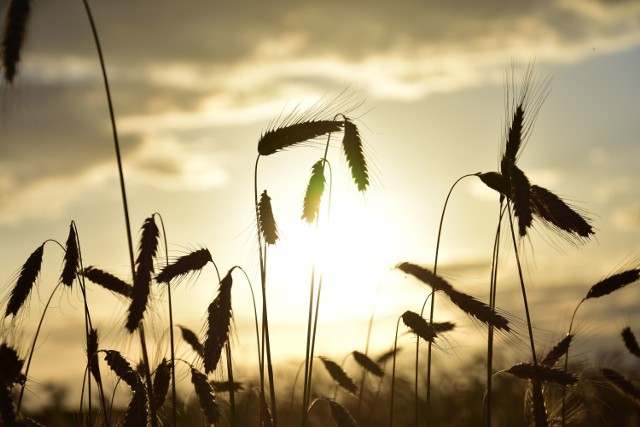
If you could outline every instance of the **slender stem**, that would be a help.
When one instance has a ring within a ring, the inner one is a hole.
[[[562,394],[562,426],[565,427],[566,423],[566,385],[563,385]],[[586,299],[582,299],[576,307],[572,315],[569,328],[568,334],[571,335],[572,331],[573,323],[578,310],[581,305]],[[565,354],[564,369],[565,372],[568,371],[569,352],[570,348],[568,348]]]
[[[259,258],[263,308],[262,337],[263,335],[261,357],[263,363],[260,369],[261,392],[263,403],[265,398],[264,379],[264,353],[266,347],[267,370],[269,378],[270,398],[272,407],[273,423],[275,427],[278,427],[275,388],[271,356],[267,307],[266,282],[266,243],[262,243],[262,238],[259,227],[257,227],[257,234],[259,250]],[[256,215],[256,221],[259,221],[259,209],[257,183],[258,168],[260,157],[260,153],[256,160],[254,170],[254,203]]]
[[[133,245],[130,221],[121,156],[113,104],[109,86],[105,63],[98,34],[96,25],[94,20],[87,0],[82,0],[90,25],[99,58],[107,100],[118,170],[121,194],[124,213],[130,262],[132,274],[132,278],[135,277],[135,267],[133,251]],[[144,331],[141,323],[139,328],[139,332],[143,357],[145,364],[145,372],[146,382],[150,393],[152,384],[151,379],[150,368],[148,364],[148,355],[146,343],[144,337]],[[154,399],[149,399],[149,404],[151,415],[151,421],[152,427],[157,427],[157,417]]]
[[[535,372],[538,373],[538,364],[536,355],[532,325],[528,303],[522,270],[513,223],[514,223],[511,208],[507,200],[507,211],[509,215],[509,219],[510,229],[518,271],[526,317],[533,362]],[[537,376],[532,380],[533,394],[534,416],[536,427],[547,424],[546,418],[543,420],[539,419],[540,409],[544,404],[541,385],[539,377]]]
[[[315,299],[315,314],[312,321],[312,313],[314,310],[314,289],[316,270],[316,257],[314,257],[312,265],[310,291],[309,312],[307,332],[307,340],[306,344],[304,389],[302,415],[302,427],[305,427],[307,423],[307,409],[310,401],[314,350],[316,336],[320,297],[323,276],[321,272],[318,281],[318,290]],[[331,136],[330,132],[327,137],[327,141],[322,161],[322,170],[324,174],[324,168],[327,163],[327,157]],[[319,209],[315,219],[315,224],[316,244],[319,235],[320,213]],[[330,207],[332,180],[331,168],[329,167],[330,173],[329,196],[329,205]]]
[[[490,427],[492,418],[492,398],[493,370],[493,357],[494,327],[490,323],[488,326],[487,353],[487,375],[485,395],[485,419],[486,427]],[[502,200],[499,211],[499,218],[494,241],[491,267],[490,286],[489,304],[490,308],[495,310],[496,304],[497,282],[497,277],[499,258],[499,252],[502,218],[504,213]]]
[[[397,321],[394,342],[393,360],[392,371],[391,387],[390,417],[389,427],[393,427],[394,411],[395,382],[396,365],[397,347],[398,334],[400,321],[402,317],[400,316]]]
[[[236,406],[235,397],[235,391],[233,371],[231,352],[230,344],[228,341],[225,347],[226,353],[227,368],[228,376],[228,380],[230,384],[229,394],[230,398],[230,423],[232,427],[236,427],[236,411],[235,404]]]
[[[439,224],[436,246],[433,273],[437,275],[437,270],[441,238],[444,219],[448,202],[453,191],[457,184],[463,179],[472,176],[477,176],[478,173],[464,175],[457,179],[451,187],[445,200]],[[431,423],[431,382],[432,360],[432,341],[428,342],[427,366],[426,393],[426,424],[428,427]],[[416,344],[415,371],[415,419],[416,427],[418,424],[418,373],[418,351],[419,340]],[[429,325],[433,325],[435,302],[435,290],[432,289],[430,294],[431,300],[429,321]],[[422,306],[421,317],[423,314],[425,305]]]
[[[171,283],[167,283],[168,311],[169,309],[169,330],[170,334],[171,374],[172,400],[172,423],[173,427],[177,426],[176,378],[175,375],[175,353],[174,328],[172,304],[172,300]],[[161,215],[157,214],[160,221],[165,249],[166,259],[166,265],[169,266],[168,241],[165,226]]]
[[[365,355],[369,355],[369,348],[370,342],[373,323],[375,311],[375,307],[379,294],[379,287],[376,292],[376,297],[373,309],[370,316],[368,324],[366,341],[365,348]],[[361,418],[361,410],[364,392],[365,377],[367,373],[366,369],[362,368],[362,374],[360,383],[358,405],[358,417]]]
[[[50,295],[45,306],[42,314],[39,321],[30,350],[26,365],[24,376],[25,380],[22,384],[21,391],[19,396],[17,405],[16,410],[16,414],[19,414],[22,400],[31,363],[35,350],[35,346],[46,314],[49,306],[55,293],[62,284],[63,283],[58,283]]]

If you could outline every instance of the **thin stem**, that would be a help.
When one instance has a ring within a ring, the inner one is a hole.
[[[400,316],[397,321],[394,342],[393,363],[392,368],[391,389],[390,414],[390,418],[389,427],[393,427],[394,409],[395,382],[396,365],[397,347],[398,334],[400,321],[402,317]]]
[[[566,423],[566,385],[563,385],[562,392],[562,426],[565,427]],[[583,298],[576,307],[572,315],[569,328],[568,334],[571,335],[572,331],[573,323],[578,310],[581,305],[586,299]],[[569,352],[570,348],[567,348],[567,351],[565,352],[564,371],[567,372],[568,370]]]
[[[490,323],[488,326],[487,353],[487,377],[485,393],[485,422],[487,427],[491,427],[492,412],[492,408],[493,358],[494,328]],[[501,200],[499,212],[499,218],[494,241],[491,267],[490,286],[489,305],[491,309],[495,310],[496,304],[497,282],[497,277],[499,258],[500,237],[502,220],[504,212]]]
[[[273,422],[274,426],[278,427],[275,388],[271,356],[268,321],[266,287],[266,243],[262,243],[262,237],[258,225],[257,230],[257,234],[259,250],[259,258],[263,308],[262,337],[263,335],[262,344],[261,358],[263,362],[260,368],[261,393],[264,405],[265,394],[264,381],[264,366],[265,350],[266,348],[267,369],[269,378],[270,396],[272,408]],[[259,209],[257,183],[258,168],[260,157],[260,153],[256,160],[254,170],[254,203],[256,215],[256,221],[259,222]]]
[[[35,350],[35,346],[46,314],[49,306],[55,293],[62,284],[60,281],[56,286],[50,295],[45,306],[42,314],[39,321],[30,350],[26,365],[24,376],[25,380],[22,385],[16,408],[16,414],[20,413],[21,404],[31,363]]]
[[[476,176],[480,173],[478,173],[464,175],[457,179],[451,187],[446,197],[440,219],[437,238],[433,274],[437,274],[438,259],[443,225],[446,210],[451,194],[458,183],[465,178],[472,176]],[[427,388],[426,401],[426,424],[428,427],[431,423],[431,412],[430,408],[431,398],[431,382],[432,360],[432,341],[428,342],[427,367],[427,375],[426,384]],[[415,422],[418,426],[418,366],[419,340],[416,344],[415,371]],[[429,321],[429,325],[433,325],[434,312],[435,306],[435,290],[432,289],[430,294],[431,300]],[[421,317],[423,314],[425,305],[422,306]]]
[[[130,262],[133,279],[135,276],[135,267],[133,251],[133,245],[130,221],[121,156],[113,104],[109,86],[105,63],[98,34],[96,25],[94,20],[87,0],[82,0],[89,21],[97,52],[99,59],[107,100],[113,138],[118,170],[121,194],[124,213]],[[146,343],[144,337],[144,331],[141,323],[139,328],[139,332],[143,357],[145,364],[145,373],[146,381],[150,393],[152,389],[151,375],[148,363],[148,355]],[[157,419],[154,399],[149,399],[149,404],[151,415],[151,421],[152,427],[157,427]]]
[[[368,356],[369,352],[369,348],[373,323],[375,311],[375,308],[379,294],[379,287],[376,292],[376,296],[375,300],[374,307],[371,313],[368,324],[366,341],[364,354]],[[361,418],[361,410],[364,392],[365,378],[367,373],[366,369],[362,368],[362,375],[360,383],[358,405],[358,417]]]
[[[169,330],[170,334],[171,372],[172,402],[172,423],[173,427],[177,427],[177,413],[176,390],[175,363],[174,323],[173,321],[172,298],[171,285],[170,281],[167,285],[168,308],[169,312]],[[162,232],[165,249],[166,259],[166,265],[169,266],[168,241],[165,226],[161,215],[157,214],[160,221]]]

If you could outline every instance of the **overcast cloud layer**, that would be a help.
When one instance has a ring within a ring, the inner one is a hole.
[[[366,2],[254,2],[168,1],[155,2],[93,2],[94,13],[106,57],[129,175],[153,178],[160,187],[167,182],[199,187],[223,185],[229,172],[219,163],[204,182],[196,183],[187,173],[204,172],[201,145],[205,134],[214,128],[267,122],[292,100],[334,93],[348,87],[359,96],[378,102],[385,100],[414,101],[435,92],[445,92],[500,81],[510,58],[522,64],[535,57],[540,64],[579,61],[588,55],[627,50],[640,42],[640,4],[635,1],[486,1],[442,2],[438,1]],[[99,187],[113,172],[104,166],[113,156],[105,103],[94,45],[81,2],[36,2],[34,6],[27,41],[15,86],[3,88],[0,153],[0,222],[30,215],[19,206],[30,206],[28,199],[41,193],[44,179],[63,181],[78,177]],[[151,149],[153,139],[165,147],[180,145],[180,150]],[[213,146],[233,152],[236,148],[229,142]],[[220,158],[209,150],[209,158]]]

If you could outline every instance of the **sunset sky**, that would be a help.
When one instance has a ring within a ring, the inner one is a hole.
[[[542,347],[566,331],[571,312],[593,283],[618,269],[638,264],[640,253],[640,3],[634,0],[457,1],[323,2],[122,1],[91,1],[107,65],[121,142],[133,230],[136,235],[145,218],[158,211],[164,219],[172,258],[206,245],[222,273],[240,264],[259,288],[253,195],[253,171],[260,135],[281,117],[344,92],[341,98],[360,127],[372,173],[372,185],[365,194],[357,192],[339,148],[328,151],[335,181],[330,217],[317,353],[340,359],[354,349],[364,350],[368,318],[375,309],[372,351],[383,352],[392,344],[396,318],[406,310],[419,311],[428,289],[393,268],[401,260],[433,266],[439,217],[449,187],[463,174],[497,170],[505,126],[505,74],[513,69],[517,83],[532,60],[539,78],[553,80],[519,163],[532,181],[562,196],[591,216],[597,235],[586,244],[576,248],[538,225],[520,245],[526,264],[526,277]],[[32,15],[17,78],[11,87],[3,82],[0,94],[0,268],[3,299],[28,255],[46,239],[66,240],[70,220],[77,223],[85,265],[94,265],[127,279],[129,269],[124,225],[110,125],[97,55],[82,2],[32,2]],[[311,166],[323,155],[319,145],[285,152],[261,160],[258,190],[268,189],[282,238],[269,254],[269,300],[275,357],[297,366],[303,359],[313,229],[300,220],[303,196]],[[439,272],[464,291],[487,301],[489,266],[498,210],[497,196],[476,179],[464,180],[453,194],[444,225]],[[36,351],[33,370],[38,381],[66,378],[68,360],[83,357],[80,292],[59,296],[45,323],[42,351],[55,355],[45,368]],[[586,305],[579,320],[593,341],[600,337],[622,349],[616,332],[627,325],[640,330],[637,289],[629,289],[601,304]],[[176,322],[198,331],[218,282],[212,269],[176,287]],[[105,344],[134,352],[137,344],[122,331],[126,306],[112,295],[93,287],[88,299]],[[26,330],[3,329],[3,336],[19,342],[25,354],[44,303],[57,281],[63,253],[53,245],[47,245],[38,292],[32,295]],[[234,306],[239,363],[256,364],[250,295],[242,275],[234,276]],[[499,284],[498,306],[524,319],[511,246],[505,243],[503,279]],[[484,338],[480,329],[446,303],[438,314],[460,324],[453,351],[463,358]],[[157,321],[156,337],[167,332]],[[158,304],[155,318],[166,318]]]

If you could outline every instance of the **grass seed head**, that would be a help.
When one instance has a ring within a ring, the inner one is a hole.
[[[102,384],[102,383],[97,354],[99,344],[98,337],[97,329],[91,329],[89,333],[87,345],[87,354],[89,370],[95,379],[98,384]]]
[[[520,363],[511,367],[505,371],[521,379],[545,381],[546,382],[552,382],[561,385],[574,385],[578,380],[576,376],[568,372],[562,370],[538,364],[537,368],[533,363]]]
[[[640,390],[630,381],[622,375],[616,371],[612,369],[606,368],[601,368],[601,372],[604,378],[608,381],[620,391],[627,396],[635,400],[635,401],[640,402]]]
[[[155,371],[153,382],[153,394],[156,408],[160,408],[164,404],[169,388],[171,376],[171,367],[170,362],[163,358]]]
[[[545,356],[540,362],[540,364],[550,367],[554,366],[562,356],[563,356],[568,352],[574,335],[572,334],[567,334],[564,338],[557,343]]]
[[[622,336],[625,346],[630,353],[636,357],[640,357],[640,347],[636,338],[630,327],[625,327],[622,332]]]
[[[60,279],[60,282],[69,287],[71,287],[79,267],[79,252],[74,224],[71,223],[68,238],[66,242],[64,262],[63,268]]]
[[[228,340],[232,315],[231,296],[232,278],[231,274],[233,270],[232,268],[220,283],[219,290],[217,295],[209,306],[208,310],[207,331],[204,347],[204,362],[205,372],[208,373],[215,370],[220,359],[222,350]]]
[[[0,50],[0,54],[2,58],[2,64],[4,77],[7,82],[11,84],[16,76],[21,53],[27,33],[27,24],[29,19],[31,8],[31,0],[11,0],[9,6],[5,19]]]
[[[321,136],[340,131],[342,126],[342,122],[333,120],[312,120],[308,121],[304,121],[271,129],[265,132],[261,137],[258,144],[258,151],[260,155],[266,156],[296,145],[313,140]]]
[[[157,283],[168,283],[177,278],[182,277],[192,272],[197,272],[203,269],[208,262],[213,262],[212,257],[208,249],[204,248],[201,248],[179,258],[177,260],[163,268],[156,278]]]
[[[214,391],[207,379],[205,375],[193,368],[191,368],[191,379],[201,408],[206,421],[207,425],[214,425],[220,420],[220,411],[216,401]]]
[[[358,389],[354,382],[338,364],[325,357],[319,356],[320,359],[334,381],[341,387],[353,394],[356,394]]]
[[[321,199],[325,189],[324,160],[320,160],[312,166],[312,172],[305,194],[303,202],[303,209],[302,218],[310,224],[317,218],[319,212]]]
[[[358,427],[358,424],[348,410],[338,403],[330,399],[325,399],[328,401],[332,416],[337,426],[338,427]]]
[[[371,359],[365,354],[358,351],[353,351],[352,354],[355,360],[361,367],[375,376],[381,377],[385,374],[382,369],[376,362]]]
[[[142,229],[138,253],[135,263],[135,271],[132,298],[126,322],[126,329],[130,332],[135,331],[143,317],[147,304],[150,291],[150,285],[154,268],[154,260],[158,246],[159,230],[152,215],[145,220]]]
[[[91,266],[89,266],[82,271],[82,275],[94,283],[116,294],[127,298],[131,298],[133,289],[131,285],[116,277],[104,271]]]
[[[189,329],[185,327],[178,325],[181,331],[183,340],[188,343],[195,352],[202,358],[204,358],[204,347],[195,333]]]
[[[402,319],[406,326],[411,329],[412,332],[424,340],[430,342],[434,342],[437,335],[433,329],[426,320],[417,313],[411,311],[407,311],[402,315]]]
[[[5,317],[12,315],[16,315],[20,309],[25,303],[36,281],[41,269],[43,256],[44,244],[42,244],[30,255],[22,267],[15,285],[12,290],[6,310]]]
[[[591,287],[586,296],[585,299],[589,299],[598,298],[607,295],[623,288],[630,284],[634,283],[640,279],[640,268],[635,268],[614,274],[600,281]]]
[[[353,178],[357,186],[359,191],[365,191],[369,183],[369,178],[367,166],[364,154],[363,145],[357,126],[349,119],[345,117],[344,126],[343,149]]]
[[[272,209],[271,199],[268,195],[266,190],[264,190],[260,197],[258,205],[258,222],[259,230],[265,242],[270,245],[274,245],[278,239],[278,232]]]

